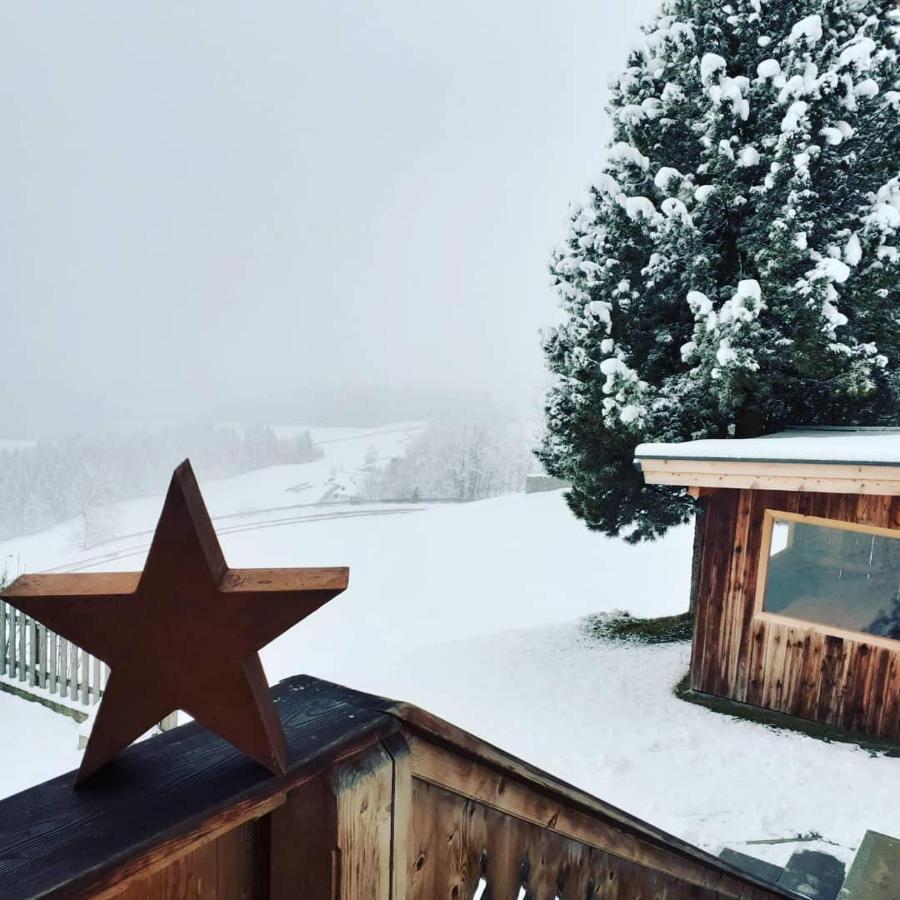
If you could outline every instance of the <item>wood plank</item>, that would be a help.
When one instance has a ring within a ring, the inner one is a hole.
[[[284,802],[284,795],[273,795],[268,802],[248,807],[240,805],[216,822],[215,826],[195,836],[193,841],[175,846],[163,844],[153,856],[144,860],[140,869],[122,882],[90,894],[91,900],[142,900],[146,898],[199,897],[214,900],[218,898],[268,896],[268,873],[256,855],[260,852],[268,853],[268,822],[263,819]]]
[[[707,540],[704,548],[698,593],[691,667],[691,685],[693,689],[713,694],[722,694],[728,689],[722,669],[720,648],[723,622],[723,599],[728,591],[727,575],[729,571],[730,551],[734,541],[739,499],[738,491],[725,490],[709,498],[707,516]]]
[[[410,874],[436,871],[417,851],[419,834],[413,826],[403,851],[396,819],[404,805],[422,820],[415,802],[416,783],[444,792],[466,812],[450,841],[443,819],[430,824],[435,841],[428,858],[449,860],[447,872],[457,886],[477,883],[483,849],[465,835],[495,835],[493,826],[481,832],[471,823],[479,816],[510,838],[493,845],[486,868],[495,885],[522,880],[524,855],[529,858],[528,885],[544,888],[557,878],[615,888],[605,896],[678,898],[720,896],[758,900],[789,895],[777,889],[764,888],[718,860],[506,754],[420,710],[304,677],[282,683],[274,693],[290,750],[287,775],[274,777],[194,722],[131,747],[74,793],[67,775],[0,802],[0,896],[39,896],[54,892],[71,898],[113,896],[168,868],[180,878],[201,868],[209,884],[209,856],[198,851],[254,818],[268,817],[270,894],[279,897],[279,880],[310,865],[309,849],[297,836],[295,815],[306,815],[307,834],[317,849],[311,858],[325,862],[325,876],[315,881],[338,892],[321,900],[390,896],[391,866],[406,857]],[[408,764],[411,803],[399,799],[398,772]],[[422,759],[438,760],[429,780],[420,776]],[[481,785],[491,802],[463,795]],[[390,738],[406,733],[410,749],[404,764],[405,747]],[[282,896],[300,896],[289,881],[281,883]],[[196,852],[196,867],[172,864]],[[416,752],[415,742],[436,749],[430,756]],[[40,829],[22,828],[21,821],[41,822]],[[616,853],[605,847],[606,836],[615,841]]]
[[[361,755],[336,766],[329,772],[292,791],[286,804],[273,815],[271,823],[271,891],[273,899],[290,898],[297,900],[353,900],[364,897],[374,900],[390,900],[392,843],[393,759],[383,747],[375,746]]]
[[[58,670],[59,692],[61,696],[65,697],[67,693],[68,663],[68,649],[69,643],[65,638],[59,637],[59,657]]]
[[[91,689],[92,693],[91,702],[95,705],[99,703],[101,697],[102,661],[97,657],[93,657],[93,664],[92,685]]]
[[[900,495],[900,466],[851,465],[820,463],[721,460],[665,459],[643,458],[639,460],[645,483],[683,486],[693,489],[707,489],[726,488],[892,496]]]
[[[734,696],[743,696],[746,692],[747,647],[745,605],[739,601],[746,593],[746,585],[749,578],[748,570],[756,568],[758,555],[753,553],[752,528],[754,507],[752,491],[740,491],[736,521],[730,557],[729,586],[724,605],[725,637],[722,648],[726,663],[724,674],[727,683],[731,685]]]
[[[737,475],[731,474],[711,475],[698,472],[674,472],[656,473],[646,472],[645,483],[684,487],[690,489],[742,489],[821,493],[889,495],[900,496],[900,481],[866,480],[839,478],[809,478],[782,476]]]
[[[710,474],[783,476],[794,477],[900,481],[900,465],[860,464],[847,464],[822,461],[803,462],[797,461],[669,459],[662,458],[641,458],[640,463],[642,472],[694,473],[699,472]]]
[[[86,581],[79,573],[27,574],[19,576],[13,583],[3,589],[2,596],[13,599],[19,596],[46,596],[50,597],[79,596],[89,593],[116,596],[131,594],[136,590],[141,573],[137,572],[114,572],[108,573],[92,572],[90,580]]]
[[[426,782],[495,810],[589,846],[690,885],[720,892],[722,897],[739,897],[748,884],[732,876],[726,868],[719,868],[716,861],[692,847],[689,853],[678,853],[688,847],[668,837],[660,841],[661,832],[631,821],[612,808],[590,814],[570,806],[558,797],[549,797],[528,784],[484,764],[440,748],[423,739],[413,738],[410,743],[414,779]],[[508,860],[502,864],[503,890],[510,888]],[[418,839],[417,853],[423,852]]]
[[[90,685],[90,681],[91,661],[90,656],[86,650],[81,650],[81,658],[80,689],[81,687],[80,699],[81,703],[86,706],[90,704],[90,697],[89,693]]]
[[[400,730],[400,722],[385,711],[386,701],[302,676],[282,683],[273,692],[289,745],[288,773],[276,777],[194,722],[131,746],[77,791],[72,791],[73,772],[0,802],[0,897],[38,896],[54,891],[76,898],[102,896],[146,875],[148,866],[164,867],[173,855],[192,851],[199,842],[234,828],[237,818],[248,819],[266,813],[277,797]],[[41,828],[21,828],[22,821],[41,822]]]
[[[46,689],[48,685],[48,649],[49,645],[48,632],[47,628],[41,623],[37,623],[38,655],[38,676],[35,683],[42,688]]]
[[[69,699],[76,702],[78,698],[79,674],[80,670],[79,659],[83,651],[74,644],[70,642],[69,647]]]
[[[28,657],[28,633],[31,621],[29,617],[20,612],[18,617],[18,639],[19,643],[18,656],[18,680],[24,683],[27,679]]]
[[[473,897],[481,872],[482,859],[490,898],[513,898],[598,897],[628,900],[643,897],[661,900],[710,900],[729,897],[759,900],[786,895],[777,889],[746,885],[739,892],[692,885],[567,837],[555,831],[453,793],[434,784],[414,779],[414,816],[412,832],[417,858],[410,886],[410,900],[436,900]]]
[[[337,832],[337,809],[326,772],[301,784],[288,793],[286,802],[272,813],[270,820],[271,855],[270,860],[270,884],[271,900],[335,900],[340,888],[340,865]]]
[[[745,651],[747,662],[748,676],[742,688],[735,685],[734,698],[752,705],[764,705],[766,687],[769,682],[767,671],[778,649],[778,635],[767,628],[767,623],[755,620],[748,629],[749,633],[748,647]]]
[[[338,845],[340,860],[340,900],[356,900],[364,897],[373,900],[390,900],[393,779],[393,763],[390,755],[380,745],[364,757],[336,765],[328,778],[336,800]]]
[[[260,819],[251,819],[203,842],[184,854],[170,858],[162,868],[144,874],[123,890],[115,889],[106,895],[117,900],[169,900],[176,897],[202,898],[207,900],[248,900],[268,897],[268,881],[264,866],[260,864],[260,856],[268,853],[267,834],[267,823]]]
[[[410,832],[413,813],[412,804],[413,779],[411,754],[406,740],[400,733],[387,738],[382,745],[391,758],[393,767],[393,778],[391,856],[390,868],[391,872],[390,900],[407,900],[407,892],[412,853]]]
[[[49,639],[48,643],[47,670],[48,681],[47,682],[47,688],[51,694],[57,694],[58,668],[58,635],[54,632],[48,630]]]
[[[8,675],[10,679],[15,679],[17,675],[17,650],[18,646],[17,635],[17,622],[18,612],[15,608],[9,607],[8,626]]]
[[[7,635],[8,606],[4,601],[0,600],[0,675],[5,675],[7,670],[7,660],[8,658],[7,645],[8,640]]]

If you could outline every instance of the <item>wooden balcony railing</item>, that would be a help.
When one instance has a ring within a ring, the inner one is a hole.
[[[754,900],[796,897],[792,893],[767,885],[414,707],[301,676],[279,684],[274,693],[290,748],[287,774],[275,778],[194,722],[133,746],[75,792],[69,774],[0,802],[0,897],[237,898],[296,898],[302,900],[545,900],[735,898]]]

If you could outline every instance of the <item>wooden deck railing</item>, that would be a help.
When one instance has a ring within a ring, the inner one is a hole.
[[[99,702],[108,676],[108,667],[99,660],[0,599],[0,682],[20,685],[22,689],[37,688],[50,699],[59,699],[61,706],[82,709],[87,713],[90,707]]]
[[[289,745],[288,774],[276,778],[194,723],[133,746],[76,792],[67,775],[0,802],[0,897],[93,897],[292,898],[296,900],[683,900],[690,898],[765,900],[798,896],[749,877],[714,858],[416,708],[356,692],[303,676],[281,683],[274,693]]]

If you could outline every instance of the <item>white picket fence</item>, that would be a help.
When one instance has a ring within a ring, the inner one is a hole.
[[[34,694],[49,695],[65,706],[87,710],[100,701],[110,670],[103,662],[0,599],[0,680]]]

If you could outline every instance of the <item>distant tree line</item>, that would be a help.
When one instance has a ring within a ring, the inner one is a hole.
[[[80,543],[86,548],[109,536],[111,503],[164,492],[174,467],[188,456],[201,478],[225,477],[265,466],[307,462],[322,456],[307,431],[288,437],[278,437],[271,428],[260,426],[241,428],[209,426],[180,426],[152,432],[114,433],[95,438],[76,437],[0,451],[0,539],[36,532],[73,518],[81,517]]]
[[[442,499],[463,501],[474,500],[521,491],[525,476],[532,466],[528,435],[520,423],[491,418],[473,420],[456,419],[432,424],[412,440],[407,446],[404,455],[393,459],[383,466],[377,466],[374,459],[367,459],[366,473],[357,486],[358,496],[363,499],[388,500]]]

